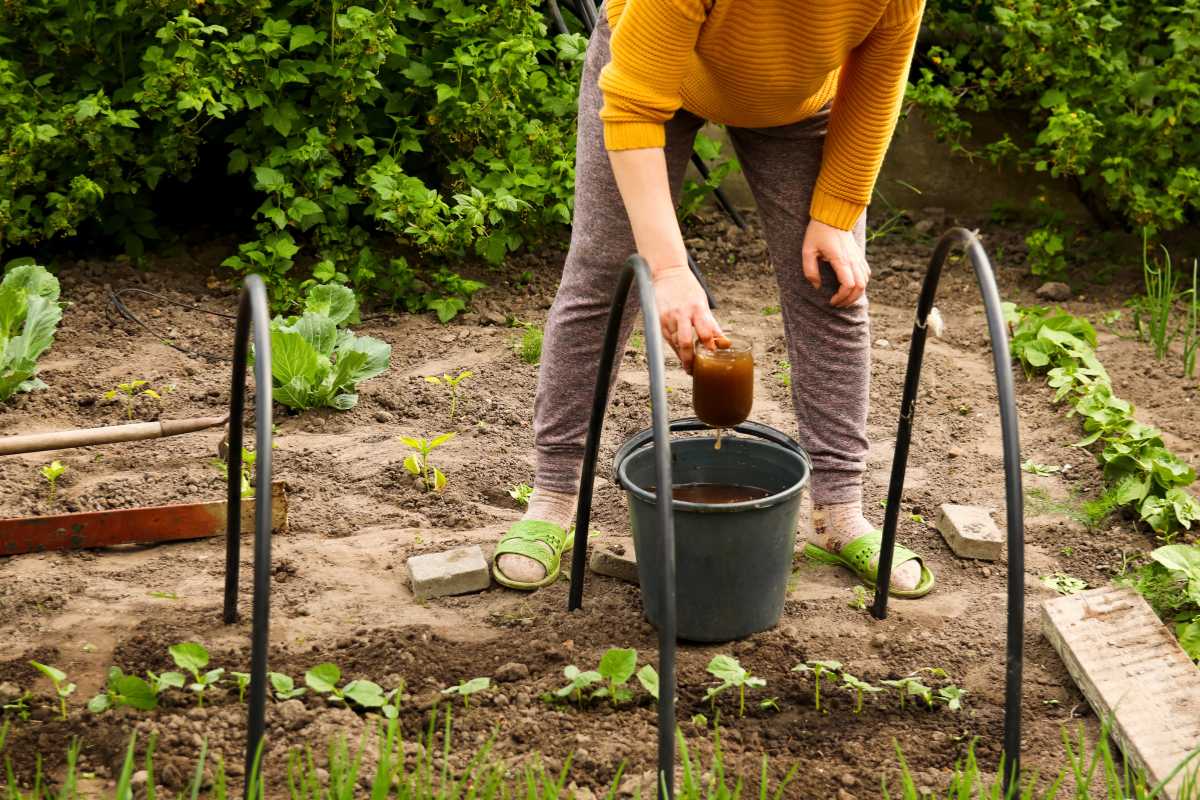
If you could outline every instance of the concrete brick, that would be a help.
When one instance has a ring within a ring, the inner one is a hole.
[[[1004,542],[1004,537],[992,519],[989,510],[981,507],[950,504],[942,504],[937,522],[937,528],[953,552],[960,557],[995,561],[1000,557]]]
[[[612,577],[635,584],[639,584],[638,570],[633,545],[597,545],[594,549],[589,562],[590,569],[598,574]]]
[[[420,601],[443,596],[464,594],[482,591],[488,588],[491,580],[489,566],[480,547],[475,545],[442,552],[410,557],[407,562],[411,588],[415,599]]]

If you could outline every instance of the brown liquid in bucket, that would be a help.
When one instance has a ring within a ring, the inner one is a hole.
[[[763,499],[771,495],[769,491],[757,487],[729,484],[694,483],[674,485],[672,489],[673,500],[703,504],[729,504]],[[649,487],[647,491],[655,492],[655,487]]]
[[[693,407],[695,415],[706,424],[717,429],[716,449],[720,449],[722,429],[736,426],[748,418],[752,409],[754,388],[754,361],[749,340],[738,337],[729,337],[729,347],[710,350],[701,344],[697,344],[693,364]]]

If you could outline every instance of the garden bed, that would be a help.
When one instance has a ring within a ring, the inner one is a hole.
[[[551,706],[538,696],[561,685],[566,664],[592,669],[608,647],[636,647],[642,663],[656,661],[656,634],[641,618],[637,588],[589,574],[582,613],[567,614],[565,582],[530,596],[495,588],[478,595],[414,603],[406,585],[405,559],[471,542],[489,546],[520,511],[509,489],[532,480],[532,406],[537,370],[514,355],[520,322],[542,323],[552,298],[562,254],[552,248],[487,274],[473,311],[444,327],[428,316],[370,316],[359,330],[393,345],[392,369],[361,386],[359,404],[349,412],[277,413],[275,470],[290,485],[290,530],[274,539],[271,669],[299,678],[318,662],[336,662],[345,676],[407,687],[399,718],[410,741],[421,733],[441,689],[478,676],[492,677],[495,687],[454,708],[455,766],[493,736],[496,757],[517,761],[536,751],[554,769],[574,753],[570,779],[601,796],[623,761],[634,780],[655,768],[655,710],[646,696],[620,708]],[[690,747],[708,756],[712,732],[689,721],[699,712],[712,720],[705,666],[715,653],[731,653],[768,685],[749,694],[745,719],[727,697],[719,703],[725,764],[755,787],[762,753],[776,781],[798,762],[794,797],[876,798],[881,779],[898,775],[894,739],[922,786],[942,788],[974,737],[984,765],[996,767],[1002,715],[1005,566],[955,559],[931,525],[942,502],[990,505],[1004,526],[999,420],[981,306],[969,271],[958,264],[945,277],[938,304],[948,322],[945,336],[929,344],[900,529],[902,541],[925,556],[939,586],[926,600],[896,602],[882,623],[851,606],[853,583],[840,572],[799,564],[781,626],[740,643],[680,649],[679,718]],[[97,716],[83,709],[113,663],[132,673],[170,669],[169,645],[202,641],[226,670],[248,669],[248,626],[220,624],[222,542],[209,541],[0,559],[0,682],[37,690],[30,720],[13,719],[7,749],[18,775],[30,775],[37,754],[59,770],[71,736],[82,737],[81,765],[101,785],[113,778],[133,729],[160,731],[155,778],[174,791],[184,784],[204,737],[236,776],[242,757],[244,714],[235,690],[218,690],[200,710],[180,691],[149,715],[122,710]],[[178,418],[220,413],[228,400],[229,364],[181,353],[127,322],[105,317],[106,287],[147,289],[183,302],[229,313],[237,301],[218,265],[229,248],[198,245],[141,273],[122,263],[78,262],[59,271],[68,308],[40,375],[51,387],[0,406],[0,433],[118,424],[127,410],[102,396],[122,381],[145,379],[162,397],[136,400],[134,418]],[[1080,437],[1040,378],[1017,381],[1024,459],[1071,467],[1054,476],[1024,475],[1028,491],[1024,766],[1046,775],[1059,772],[1061,726],[1082,722],[1092,736],[1099,726],[1034,621],[1039,601],[1054,593],[1039,578],[1058,571],[1099,586],[1154,541],[1116,520],[1091,531],[1068,512],[1104,486],[1092,455],[1069,446]],[[38,473],[49,453],[0,460],[0,504],[8,516],[221,498],[224,480],[212,465],[219,431],[54,454],[69,466],[51,506]],[[714,218],[692,229],[692,245],[721,304],[722,323],[755,339],[759,370],[754,418],[794,434],[788,391],[776,375],[785,352],[773,278],[761,239]],[[867,495],[870,512],[880,519],[916,294],[933,242],[906,233],[871,244],[874,359]],[[1197,465],[1196,382],[1183,379],[1174,363],[1156,364],[1120,324],[1102,333],[1099,353],[1117,392],[1139,405],[1139,419],[1162,428],[1175,452]],[[857,676],[878,682],[936,666],[967,691],[963,710],[900,708],[892,696],[873,696],[856,716],[851,695],[830,692],[826,714],[813,706],[812,680],[790,671],[804,659],[836,659]],[[375,723],[310,695],[269,707],[266,771],[272,797],[284,790],[288,748],[309,745],[320,755],[327,740],[343,734],[355,743]],[[605,474],[613,448],[650,419],[642,349],[628,348],[604,436],[594,524],[606,541],[628,544],[623,497]],[[129,293],[125,303],[174,344],[215,355],[231,352],[232,324]],[[454,430],[457,438],[435,452],[449,483],[440,494],[426,494],[405,471],[399,435],[429,436]],[[1021,235],[984,228],[1005,300],[1036,302],[1021,260]],[[1097,288],[1066,306],[1097,321],[1131,294],[1134,275]],[[28,660],[54,664],[79,685],[65,723]],[[672,417],[690,415],[690,381],[674,366],[669,375]],[[474,375],[462,384],[453,425],[445,389],[423,379],[465,369]],[[250,571],[246,560],[241,588],[248,612]]]

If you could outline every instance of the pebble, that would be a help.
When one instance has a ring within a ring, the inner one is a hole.
[[[886,634],[881,632],[873,635],[871,642],[872,646],[880,648],[885,647],[888,641]]]
[[[843,788],[839,788],[836,796],[838,800],[856,800],[855,796],[847,791]]]
[[[529,678],[530,674],[530,670],[525,664],[517,662],[509,662],[498,668],[494,676],[498,682],[515,682]]]
[[[962,456],[963,452],[960,448],[956,447],[950,447],[947,452],[948,457],[953,458],[958,458]]]
[[[876,339],[874,343],[877,348],[885,349],[890,347],[890,343],[888,339],[884,338]]]
[[[845,772],[840,775],[838,779],[843,786],[849,788],[853,788],[859,784],[858,778],[853,774],[849,772]]]
[[[933,219],[921,219],[914,226],[915,232],[922,235],[928,234],[933,231],[937,224]]]
[[[1041,299],[1055,301],[1063,301],[1070,300],[1072,296],[1072,291],[1069,285],[1064,283],[1051,281],[1042,284],[1036,291],[1036,296]]]
[[[374,418],[377,422],[384,424],[394,422],[394,416],[386,411],[379,411],[375,413]]]

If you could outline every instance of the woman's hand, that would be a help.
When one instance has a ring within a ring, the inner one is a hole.
[[[818,259],[829,261],[835,272],[840,286],[829,302],[836,307],[848,307],[858,301],[865,291],[869,280],[870,272],[863,249],[859,246],[852,233],[812,219],[808,224],[802,249],[803,271],[806,278],[814,288],[820,288],[821,282]]]
[[[687,373],[691,375],[693,359],[693,340],[697,339],[710,349],[714,349],[718,340],[724,342],[725,338],[718,323],[710,311],[704,290],[686,265],[656,269],[653,273],[653,282],[661,331],[665,341],[673,348]]]

